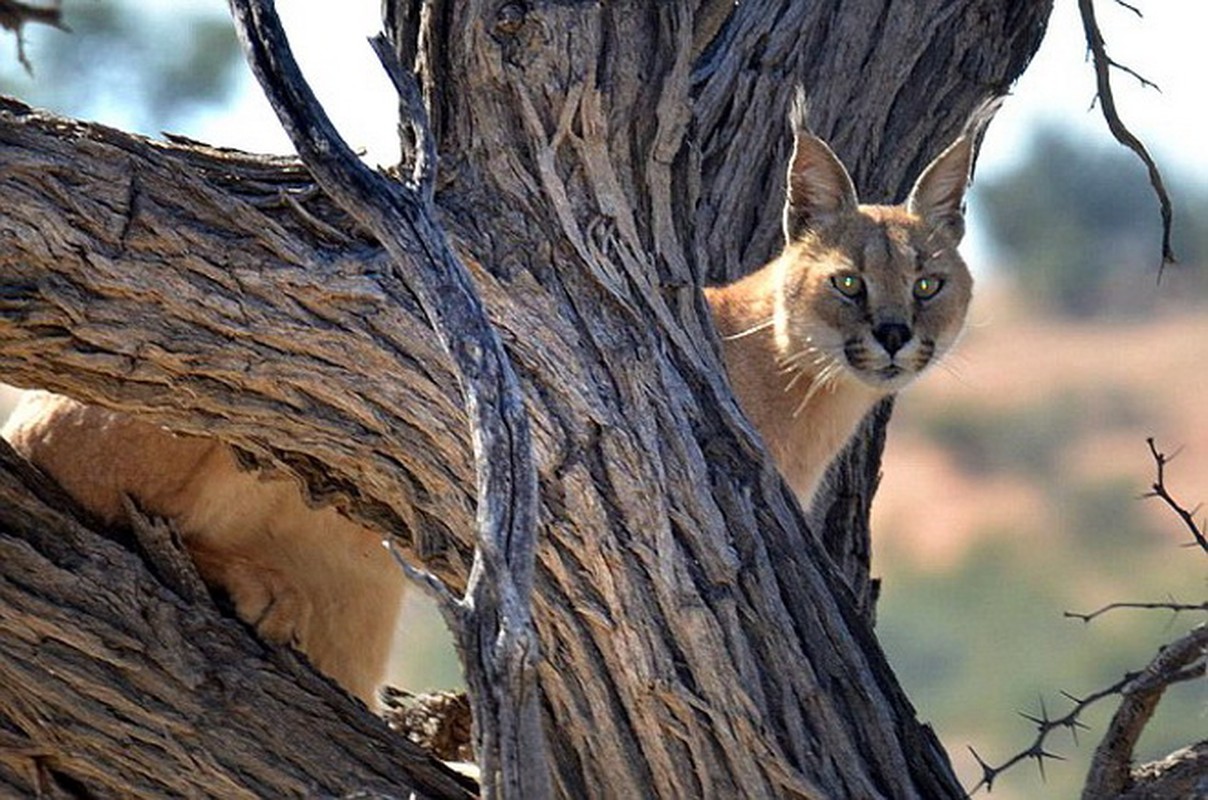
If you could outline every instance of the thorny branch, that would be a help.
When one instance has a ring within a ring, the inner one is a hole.
[[[1081,698],[1063,691],[1062,695],[1073,703],[1073,707],[1060,717],[1050,717],[1042,697],[1039,715],[1018,712],[1036,726],[1037,733],[1032,743],[999,765],[990,765],[971,745],[969,749],[984,774],[970,794],[984,787],[990,792],[997,777],[1018,763],[1030,759],[1035,760],[1043,778],[1045,759],[1064,760],[1062,756],[1045,749],[1049,734],[1061,729],[1068,729],[1077,745],[1077,730],[1087,730],[1087,726],[1079,720],[1088,708],[1107,697],[1119,694],[1123,699],[1111,726],[1096,751],[1096,762],[1111,752],[1127,769],[1135,742],[1166,687],[1176,683],[1201,677],[1205,674],[1205,647],[1208,643],[1208,627],[1201,625],[1174,642],[1163,647],[1147,667],[1139,672],[1126,673],[1120,680],[1108,687]],[[1142,703],[1149,713],[1141,715],[1131,710]],[[1129,741],[1126,751],[1119,742]],[[1108,768],[1105,760],[1101,768]]]
[[[1087,798],[1114,797],[1134,781],[1130,770],[1133,748],[1166,688],[1176,683],[1204,676],[1208,662],[1208,626],[1201,624],[1170,644],[1165,645],[1143,670],[1127,673],[1116,683],[1082,698],[1063,691],[1062,695],[1073,703],[1073,707],[1061,717],[1050,717],[1042,696],[1039,715],[1019,713],[1035,725],[1037,732],[1031,744],[999,765],[990,765],[970,745],[969,749],[982,771],[982,777],[970,794],[984,787],[989,792],[998,776],[1020,762],[1031,759],[1036,761],[1043,778],[1045,759],[1064,760],[1060,755],[1044,749],[1049,735],[1059,729],[1068,729],[1077,745],[1077,730],[1088,728],[1079,720],[1087,709],[1104,698],[1119,694],[1122,699],[1110,725],[1097,747],[1083,796]],[[1198,543],[1205,545],[1204,534],[1190,512],[1172,498],[1166,490],[1164,468],[1171,458],[1158,450],[1151,436],[1147,442],[1157,466],[1157,476],[1148,497],[1160,497],[1192,531]],[[1185,604],[1172,601],[1159,603],[1115,602],[1089,613],[1064,612],[1064,617],[1079,619],[1087,623],[1110,610],[1123,608],[1168,609],[1177,614],[1184,611],[1208,611],[1208,600],[1200,604]]]
[[[1176,614],[1187,611],[1208,611],[1208,601],[1198,604],[1189,604],[1179,603],[1171,600],[1166,602],[1114,602],[1104,606],[1092,612],[1084,613],[1066,611],[1062,613],[1067,618],[1079,619],[1087,623],[1100,616],[1113,610],[1129,608],[1136,609],[1160,609],[1169,610]]]
[[[1156,466],[1156,477],[1150,491],[1143,496],[1149,498],[1155,497],[1164,501],[1174,512],[1189,530],[1194,540],[1204,551],[1208,553],[1208,539],[1203,530],[1203,526],[1195,521],[1194,515],[1199,510],[1199,506],[1189,510],[1184,507],[1171,496],[1165,484],[1165,467],[1173,457],[1157,450],[1154,438],[1150,437],[1146,440]]]
[[[1097,94],[1104,118],[1111,132],[1118,142],[1134,152],[1147,168],[1150,182],[1159,200],[1163,227],[1161,267],[1176,261],[1171,243],[1172,221],[1172,204],[1159,169],[1146,148],[1122,121],[1117,111],[1112,88],[1110,75],[1112,67],[1120,69],[1138,79],[1144,87],[1158,87],[1131,69],[1111,59],[1106,50],[1106,45],[1096,19],[1093,0],[1079,0],[1079,8],[1088,47],[1091,54],[1096,76]],[[1140,15],[1139,9],[1124,3],[1120,4]]]

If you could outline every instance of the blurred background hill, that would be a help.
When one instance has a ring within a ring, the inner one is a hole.
[[[933,721],[969,787],[981,776],[968,746],[994,765],[1030,745],[1032,729],[1018,713],[1059,715],[1071,706],[1061,691],[1083,697],[1147,663],[1159,646],[1201,620],[1157,611],[1116,611],[1089,624],[1063,617],[1063,611],[1088,612],[1114,601],[1205,600],[1205,554],[1182,548],[1191,537],[1161,501],[1142,499],[1155,475],[1145,438],[1153,436],[1166,452],[1183,451],[1167,470],[1170,490],[1190,508],[1208,497],[1208,269],[1208,186],[1175,177],[1178,264],[1157,275],[1159,222],[1144,170],[1129,153],[1112,145],[1089,144],[1058,128],[1043,128],[1034,134],[1017,167],[975,185],[971,216],[984,226],[993,266],[982,274],[964,341],[943,369],[902,394],[890,432],[882,485],[874,505],[874,569],[884,578],[879,634],[922,716]],[[1043,781],[1033,765],[1022,765],[1003,776],[992,795],[1015,798],[1076,798],[1094,744],[1115,704],[1087,719],[1083,748],[1062,732],[1048,746],[1071,763],[1049,763]],[[1171,690],[1141,745],[1141,758],[1157,758],[1202,736],[1208,728],[1208,689],[1202,680]]]
[[[1189,47],[1184,66],[1159,79],[1167,94],[1118,98],[1124,115],[1146,103],[1138,131],[1157,152],[1176,203],[1175,249],[1182,261],[1158,278],[1158,209],[1139,162],[1110,141],[1100,121],[1082,114],[1094,89],[1063,102],[1064,117],[1035,99],[1067,83],[1091,83],[1070,1],[1059,0],[1048,41],[987,136],[971,201],[968,257],[979,276],[970,327],[957,353],[900,398],[884,463],[884,480],[874,508],[874,570],[884,581],[877,628],[921,716],[932,721],[970,787],[980,775],[966,747],[996,764],[1031,743],[1031,729],[1016,712],[1064,711],[1062,691],[1084,696],[1148,662],[1157,648],[1199,620],[1156,611],[1117,611],[1088,624],[1062,617],[1062,611],[1089,611],[1114,600],[1203,602],[1207,591],[1204,554],[1184,547],[1188,534],[1158,501],[1140,499],[1154,476],[1145,437],[1180,455],[1169,468],[1169,487],[1189,508],[1208,498],[1208,174],[1198,140],[1189,147],[1186,127],[1159,112],[1202,106],[1202,86],[1180,94],[1182,72],[1204,74]],[[164,129],[247,150],[289,150],[243,66],[221,0],[138,3],[66,1],[66,20],[73,34],[30,28],[26,50],[35,74],[23,74],[13,51],[0,61],[0,90],[32,104],[154,135]],[[338,15],[303,14],[304,4],[282,5],[302,60],[351,139],[388,160],[393,144],[393,99],[368,100],[342,82],[347,70],[356,69],[358,89],[381,79],[360,32],[372,24],[378,4],[367,0]],[[1091,749],[1112,708],[1088,718],[1080,747],[1062,733],[1049,746],[1071,761],[1046,765],[1047,781],[1025,764],[1002,777],[993,798],[1076,798]],[[434,613],[418,605],[403,648],[411,656],[400,684],[416,690],[457,685],[459,672]],[[1147,21],[1109,34],[1109,45],[1132,46],[1131,65],[1144,72],[1174,45],[1172,31],[1202,29],[1208,13],[1193,0],[1141,5],[1152,20],[1161,35],[1145,39]],[[1141,757],[1156,757],[1208,731],[1208,693],[1202,680],[1178,687],[1163,703],[1141,746]]]

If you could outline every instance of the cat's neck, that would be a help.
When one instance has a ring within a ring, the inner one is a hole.
[[[783,320],[783,309],[778,309],[788,261],[780,258],[739,282],[727,286],[708,289],[706,294],[723,341],[723,354],[731,383],[745,413],[757,428],[779,468],[803,505],[809,505],[828,465],[871,407],[886,395],[861,382],[842,369],[835,370],[828,381],[824,365],[806,356],[792,360],[792,355],[805,351],[807,343],[794,341]]]

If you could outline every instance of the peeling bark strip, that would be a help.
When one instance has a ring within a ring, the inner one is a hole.
[[[451,243],[469,267],[518,377],[532,426],[540,502],[532,610],[542,652],[539,688],[555,793],[568,797],[962,797],[945,755],[895,683],[868,625],[866,506],[876,471],[875,449],[864,447],[837,502],[855,504],[850,515],[822,508],[821,520],[858,520],[849,531],[827,530],[825,548],[812,536],[739,412],[723,379],[697,283],[757,267],[775,248],[788,142],[787,111],[796,84],[807,87],[814,126],[835,145],[866,197],[898,196],[976,106],[1017,78],[1039,41],[1050,3],[926,0],[903,7],[866,0],[839,2],[500,3],[388,2],[388,32],[405,66],[415,63],[440,147],[435,199],[443,230],[399,226],[400,252],[390,252],[320,195],[296,163],[144,140],[7,106],[0,115],[0,369],[15,382],[52,388],[232,442],[258,460],[295,472],[318,501],[333,501],[390,534],[409,555],[461,592],[468,582],[474,541],[474,463],[455,372],[412,293],[390,266],[403,258],[419,264]],[[0,731],[43,731],[39,718],[9,715]],[[74,765],[67,775],[87,785],[92,776]]]

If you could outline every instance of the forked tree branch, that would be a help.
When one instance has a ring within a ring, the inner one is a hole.
[[[1117,695],[1122,697],[1121,704],[1097,748],[1083,798],[1113,798],[1121,790],[1109,791],[1102,787],[1119,785],[1129,773],[1133,747],[1166,688],[1175,683],[1202,677],[1205,671],[1205,648],[1208,644],[1208,627],[1201,625],[1163,648],[1144,670],[1128,673],[1111,685],[1081,698],[1065,692],[1061,694],[1074,704],[1065,714],[1051,718],[1042,697],[1039,715],[1020,712],[1021,716],[1034,724],[1037,732],[1031,744],[1000,764],[991,765],[970,746],[970,751],[984,773],[972,793],[983,787],[990,791],[1000,775],[1022,761],[1035,760],[1043,778],[1045,760],[1065,760],[1062,756],[1045,748],[1048,738],[1055,730],[1068,730],[1077,742],[1077,731],[1088,729],[1080,719],[1091,706],[1106,698]]]
[[[1144,145],[1121,120],[1115,103],[1110,74],[1113,67],[1121,69],[1137,78],[1145,86],[1156,88],[1154,84],[1141,76],[1133,70],[1111,59],[1107,53],[1105,42],[1096,19],[1093,0],[1079,0],[1079,7],[1088,49],[1091,53],[1096,77],[1097,96],[1105,120],[1109,129],[1118,142],[1134,152],[1146,167],[1151,185],[1159,201],[1163,228],[1161,266],[1177,261],[1171,243],[1173,214],[1171,201],[1159,168]],[[1136,8],[1123,4],[1134,12],[1140,14]]]
[[[513,370],[470,278],[431,212],[431,184],[421,159],[418,188],[409,190],[368,169],[343,142],[308,87],[294,61],[271,0],[232,0],[231,8],[247,59],[305,164],[328,195],[375,236],[390,255],[401,278],[412,289],[442,343],[458,367],[473,436],[478,491],[477,550],[466,592],[457,611],[445,615],[452,624],[473,704],[476,746],[485,797],[543,798],[549,795],[548,766],[535,685],[538,646],[530,609],[535,543],[537,488],[527,417]],[[409,122],[421,143],[430,137],[412,97],[404,96],[404,108],[413,113]],[[425,249],[419,260],[426,270],[412,268],[416,255],[399,232],[404,230]]]
[[[1114,798],[1133,787],[1132,758],[1134,747],[1167,687],[1177,682],[1204,676],[1208,645],[1208,626],[1201,625],[1162,649],[1149,664],[1122,688],[1122,700],[1095,752],[1082,795],[1083,800],[1098,800],[1102,798]]]

